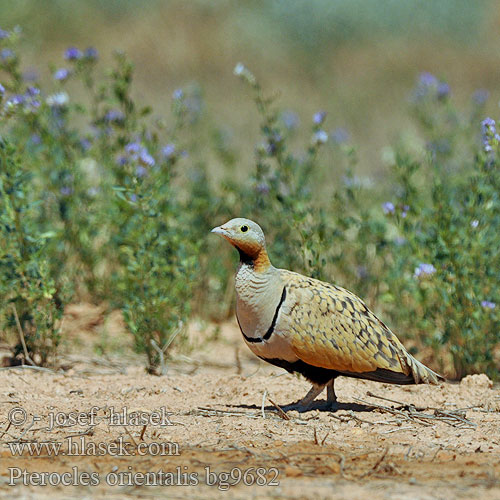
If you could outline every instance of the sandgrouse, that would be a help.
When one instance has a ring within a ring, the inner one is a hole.
[[[240,259],[235,281],[237,295],[236,310],[237,320],[245,341],[254,354],[272,364],[303,375],[314,385],[304,398],[290,407],[306,409],[327,386],[327,404],[335,405],[334,379],[340,375],[396,384],[436,383],[444,379],[410,355],[392,331],[370,311],[361,299],[346,289],[284,269],[277,269],[271,264],[266,250],[264,233],[258,224],[248,219],[235,218],[211,231],[221,235],[239,251]]]

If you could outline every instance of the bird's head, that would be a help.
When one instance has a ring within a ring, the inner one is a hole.
[[[258,224],[248,219],[242,218],[235,218],[217,227],[213,228],[212,232],[222,236],[238,250],[242,262],[251,263],[257,270],[264,271],[270,264],[266,250],[264,233]]]

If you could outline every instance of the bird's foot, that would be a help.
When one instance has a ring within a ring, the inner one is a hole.
[[[287,405],[281,406],[281,409],[286,412],[291,411],[296,411],[299,413],[303,413],[314,410],[327,411],[337,411],[339,408],[339,403],[336,401],[320,400],[319,402],[318,400],[305,403],[300,400],[300,401],[295,402]]]
[[[314,405],[313,402],[308,403],[304,403],[300,401],[299,401],[292,403],[282,406],[281,409],[286,412],[291,411],[296,411],[300,413],[306,412],[312,410]]]

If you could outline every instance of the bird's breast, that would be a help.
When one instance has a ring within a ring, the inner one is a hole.
[[[236,290],[237,294],[236,313],[240,328],[250,349],[257,355],[264,358],[277,358],[295,362],[297,358],[291,349],[287,334],[283,329],[282,311],[287,301],[286,289],[278,274],[272,271],[265,273],[257,273],[249,266],[242,264],[236,276]]]

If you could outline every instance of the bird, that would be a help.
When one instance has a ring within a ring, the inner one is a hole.
[[[396,336],[366,305],[357,295],[341,287],[288,270],[276,268],[272,265],[267,252],[264,232],[257,223],[245,218],[234,218],[223,224],[213,228],[211,232],[220,235],[236,248],[240,258],[235,277],[236,301],[236,318],[245,343],[256,356],[291,373],[299,372],[313,385],[310,390],[301,400],[286,406],[287,410],[296,409],[305,411],[312,406],[313,401],[327,388],[327,406],[334,408],[338,403],[334,387],[336,377],[345,376],[392,384],[437,384],[446,379],[427,367],[410,354]]]

